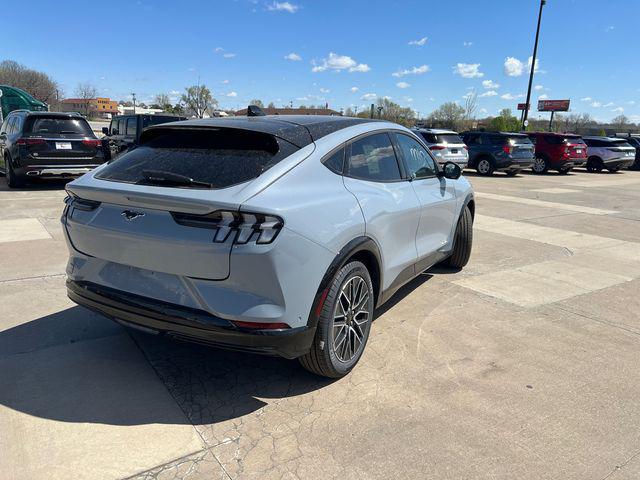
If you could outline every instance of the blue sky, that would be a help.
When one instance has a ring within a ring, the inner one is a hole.
[[[259,0],[157,0],[91,2],[72,0],[59,2],[32,0],[20,2],[0,0],[4,19],[0,42],[0,59],[11,59],[51,74],[71,97],[78,82],[90,81],[98,86],[102,95],[125,100],[134,91],[140,100],[148,101],[158,92],[178,92],[200,81],[210,87],[223,108],[243,108],[252,97],[283,104],[329,104],[331,108],[366,107],[374,96],[386,96],[425,115],[445,101],[464,101],[464,95],[473,88],[480,94],[478,117],[524,101],[538,5],[538,0],[381,1]],[[640,0],[548,0],[544,12],[533,98],[571,99],[572,111],[585,112],[605,121],[621,113],[640,123],[640,69],[635,52]]]

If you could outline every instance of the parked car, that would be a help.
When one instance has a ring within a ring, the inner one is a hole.
[[[476,169],[480,175],[490,175],[495,171],[503,171],[510,176],[515,176],[522,170],[532,167],[534,159],[534,146],[526,134],[502,132],[463,132],[462,137],[468,148],[469,154],[468,167]]]
[[[587,150],[588,158],[586,165],[587,171],[592,172],[599,172],[605,169],[611,172],[616,172],[622,168],[631,166],[635,162],[636,150],[625,139],[596,136],[585,136],[583,138],[588,148]]]
[[[535,159],[532,167],[533,173],[544,173],[550,169],[556,170],[562,174],[566,174],[575,167],[584,165],[587,159],[587,146],[579,135],[554,133],[550,132],[533,132],[527,134],[535,146]]]
[[[376,307],[386,302],[398,288],[438,261],[460,269],[467,263],[471,251],[474,204],[472,189],[456,164],[438,165],[423,142],[408,129],[388,122],[332,116],[262,116],[195,120],[153,126],[144,131],[137,148],[67,185],[68,197],[62,220],[70,251],[67,286],[70,299],[131,327],[218,346],[299,359],[304,367],[322,376],[341,377],[355,367],[365,347]]]
[[[185,120],[186,117],[171,115],[160,115],[136,114],[134,115],[125,115],[113,117],[109,127],[103,127],[102,131],[109,141],[109,151],[110,159],[113,159],[124,152],[138,145],[143,130],[149,126],[171,122]]]
[[[462,170],[466,167],[468,160],[468,149],[456,131],[437,129],[416,128],[412,131],[422,137],[438,162],[442,165],[448,161],[453,162],[459,165]]]
[[[0,122],[1,124],[11,111],[18,110],[41,111],[47,111],[48,109],[46,104],[34,98],[28,93],[16,87],[5,85],[0,85]]]
[[[635,160],[633,164],[628,169],[635,170],[640,170],[640,135],[636,134],[616,134],[616,138],[623,138],[628,144],[636,149]]]
[[[78,114],[69,113],[37,112],[22,110],[14,110],[5,119],[0,128],[0,169],[5,175],[10,188],[23,187],[27,179],[71,178],[84,174],[105,161],[104,151],[101,141],[95,136],[86,120]]]

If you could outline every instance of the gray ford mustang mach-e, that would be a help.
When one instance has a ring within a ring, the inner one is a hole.
[[[471,187],[454,163],[438,166],[422,141],[409,130],[394,123],[354,118],[314,116],[260,116],[225,119],[190,120],[153,126],[143,133],[139,147],[68,184],[66,206],[62,219],[70,253],[67,272],[70,299],[130,327],[217,346],[299,359],[303,366],[320,375],[337,378],[348,373],[359,360],[367,343],[375,308],[385,302],[401,286],[435,263],[444,262],[455,268],[464,267],[470,256],[475,203]]]

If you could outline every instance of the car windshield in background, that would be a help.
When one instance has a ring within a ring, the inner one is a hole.
[[[438,143],[460,144],[464,143],[461,138],[457,135],[453,134],[436,134],[437,142]]]
[[[515,144],[530,144],[532,143],[529,137],[525,135],[513,135],[515,136],[510,136],[506,137],[510,143]]]
[[[43,116],[34,116],[27,119],[25,127],[25,133],[29,133],[34,135],[53,136],[64,134],[71,134],[85,136],[93,136],[93,133],[87,121],[81,118],[69,118],[54,116],[49,117]]]
[[[254,179],[269,168],[296,151],[297,147],[285,141],[264,133],[231,129],[211,129],[193,130],[160,128],[156,130],[146,132],[147,137],[141,146],[125,154],[113,162],[95,176],[99,179],[129,183],[188,188],[224,188]]]

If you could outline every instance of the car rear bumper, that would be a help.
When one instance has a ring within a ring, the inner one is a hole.
[[[162,334],[173,338],[205,344],[221,348],[292,358],[299,357],[308,351],[315,333],[315,328],[309,326],[272,330],[250,329],[238,327],[230,321],[216,316],[203,310],[172,304],[87,282],[67,280],[67,292],[70,299],[80,305],[114,320],[123,325],[153,334]]]
[[[502,160],[498,162],[496,166],[496,170],[503,171],[520,170],[524,169],[531,168],[533,164],[533,156],[532,158],[514,159]]]
[[[101,164],[92,164],[70,165],[60,164],[62,165],[27,165],[22,168],[24,174],[30,177],[39,177],[43,178],[48,177],[77,177],[89,172]]]
[[[624,168],[633,165],[635,160],[634,158],[613,158],[609,159],[603,159],[604,165],[608,168],[612,167],[613,168]]]

